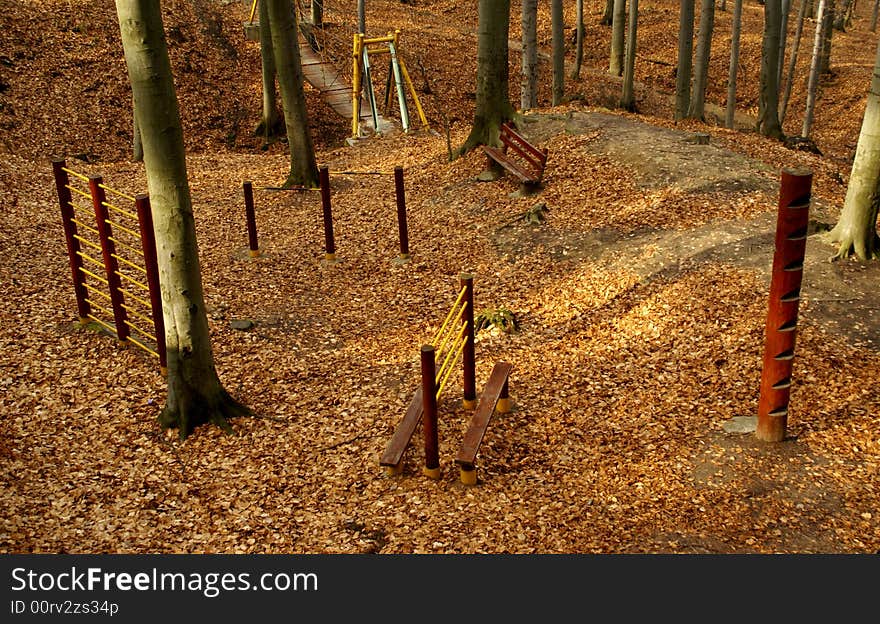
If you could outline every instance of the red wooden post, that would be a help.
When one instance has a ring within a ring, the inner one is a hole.
[[[463,374],[463,403],[465,408],[472,409],[476,408],[477,398],[475,372],[475,336],[474,313],[474,296],[473,275],[463,274],[459,277],[461,286],[465,288],[464,305],[461,315],[466,325],[465,336],[466,340],[462,352]]]
[[[150,297],[151,309],[153,318],[161,371],[164,377],[167,370],[167,347],[165,335],[164,319],[159,277],[156,242],[149,197],[145,194],[138,194],[135,200],[140,229],[141,239]]]
[[[421,348],[421,373],[422,383],[423,417],[422,425],[424,436],[425,462],[423,473],[431,479],[440,479],[440,471],[438,441],[438,425],[436,387],[435,352],[434,346],[424,344]]]
[[[100,241],[108,284],[117,336],[120,341],[126,340],[130,333],[129,327],[126,323],[127,319],[126,311],[123,306],[124,302],[116,250],[109,218],[105,192],[102,186],[102,178],[98,176],[89,176],[89,184]]]
[[[758,440],[778,442],[785,438],[789,403],[797,321],[811,199],[812,171],[800,169],[785,169],[782,173],[773,264],[765,332],[765,342],[756,434]]]
[[[53,171],[60,207],[74,289],[77,305],[78,318],[81,323],[87,323],[91,309],[87,300],[88,294],[85,284],[85,275],[83,271],[83,261],[80,255],[80,245],[77,236],[77,228],[74,222],[75,216],[69,185],[69,177],[65,169],[65,160],[52,160]]]
[[[250,181],[244,181],[243,186],[245,204],[250,256],[255,258],[260,255],[258,243],[252,184]]]
[[[399,261],[406,261],[410,259],[407,219],[406,210],[403,168],[398,166],[394,170],[395,188],[400,247]]]
[[[336,260],[336,253],[333,229],[329,175],[329,168],[323,165],[319,170],[319,179],[321,192],[325,241],[325,260],[332,262]]]

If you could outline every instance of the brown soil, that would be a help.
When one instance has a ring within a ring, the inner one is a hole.
[[[551,153],[541,193],[522,197],[510,176],[487,184],[476,180],[486,161],[478,152],[449,163],[448,148],[464,141],[473,112],[476,10],[450,1],[368,2],[368,30],[379,35],[399,27],[404,55],[434,132],[392,133],[347,145],[348,128],[311,89],[306,93],[319,161],[335,171],[405,171],[413,262],[398,265],[393,186],[388,176],[333,175],[333,204],[339,264],[323,264],[320,202],[314,193],[272,192],[287,172],[285,143],[264,146],[251,132],[260,113],[259,50],[242,32],[251,7],[239,2],[165,2],[163,8],[181,107],[214,351],[223,384],[258,415],[233,422],[236,437],[205,426],[182,443],[156,426],[166,387],[152,357],[77,326],[49,159],[59,155],[81,173],[101,173],[109,185],[133,194],[146,189],[143,166],[130,162],[130,98],[112,2],[25,2],[0,17],[7,42],[0,63],[1,274],[9,302],[0,313],[0,499],[0,552],[383,553],[872,553],[880,550],[880,448],[876,264],[832,263],[820,233],[839,215],[877,43],[862,5],[848,33],[836,33],[831,75],[824,80],[813,135],[823,155],[787,149],[752,132],[760,48],[761,6],[746,4],[739,128],[670,120],[678,3],[644,4],[639,29],[638,114],[612,110],[619,83],[605,72],[609,32],[596,24],[604,3],[587,2],[588,42],[581,79],[568,82],[566,105],[549,109],[548,65],[542,65],[541,106],[523,124],[526,135]],[[512,362],[513,413],[495,417],[479,452],[477,487],[461,486],[452,459],[469,418],[452,383],[440,402],[441,479],[422,478],[420,443],[415,439],[400,477],[385,476],[377,461],[418,383],[418,347],[433,335],[454,297],[461,271],[475,274],[477,311],[507,308],[516,314],[520,332],[480,331],[477,344],[479,388],[497,359]],[[772,445],[723,429],[731,419],[756,414],[779,170],[804,166],[814,171],[814,195],[787,441]],[[322,38],[324,55],[347,72],[355,2],[330,5]],[[725,98],[729,13],[718,12],[708,101],[717,107]],[[262,257],[247,257],[241,184],[254,181]],[[804,107],[796,88],[785,129],[795,135]],[[518,218],[539,202],[546,206],[546,221],[532,226]],[[511,93],[517,101],[517,52],[511,50]],[[541,13],[541,46],[549,49],[549,15]],[[231,321],[247,319],[253,327],[236,331]],[[708,146],[692,142],[696,133],[709,134]],[[799,78],[809,61],[803,43]]]

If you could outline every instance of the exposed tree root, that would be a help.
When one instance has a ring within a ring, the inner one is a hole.
[[[839,233],[836,228],[824,235],[825,241],[835,246],[838,250],[829,258],[832,262],[848,258],[854,256],[862,261],[880,260],[880,237],[875,233],[865,238],[859,238],[851,235]]]
[[[215,396],[209,397],[198,392],[191,387],[185,392],[169,393],[168,402],[159,417],[159,422],[163,429],[178,429],[181,440],[185,440],[197,426],[210,423],[216,425],[229,434],[235,433],[228,421],[233,418],[253,415],[252,411],[234,398],[221,388]]]

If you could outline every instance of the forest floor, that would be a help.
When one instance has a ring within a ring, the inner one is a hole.
[[[164,9],[188,149],[188,165],[214,354],[223,385],[256,413],[232,422],[236,436],[206,425],[183,442],[156,424],[166,391],[155,358],[79,326],[49,159],[64,156],[70,168],[131,195],[147,190],[143,165],[129,161],[130,99],[112,2],[26,2],[27,10],[1,17],[10,45],[0,65],[0,152],[2,277],[9,303],[0,312],[0,552],[76,553],[873,553],[880,550],[880,399],[877,395],[880,336],[877,263],[828,262],[833,250],[821,239],[842,206],[877,41],[861,6],[851,29],[835,35],[834,73],[825,80],[813,137],[823,154],[795,151],[750,131],[760,34],[760,5],[747,4],[743,46],[742,127],[732,130],[696,121],[673,123],[668,103],[678,3],[648,3],[643,9],[637,114],[612,110],[616,81],[602,71],[609,29],[596,25],[601,5],[588,2],[589,45],[581,78],[569,83],[570,101],[552,109],[543,80],[541,108],[526,114],[522,132],[550,154],[539,194],[522,196],[513,178],[479,182],[486,159],[476,151],[450,162],[448,149],[464,142],[472,115],[476,12],[451,1],[369,2],[368,32],[397,29],[433,131],[393,132],[348,144],[349,127],[311,92],[306,95],[320,164],[329,166],[338,263],[324,263],[320,197],[316,192],[275,191],[290,165],[283,141],[265,146],[249,132],[259,118],[259,50],[241,32],[250,7],[241,3],[167,2]],[[498,360],[511,362],[512,413],[494,416],[477,458],[478,485],[461,486],[453,459],[470,416],[454,379],[440,400],[440,480],[424,478],[418,430],[401,475],[388,476],[378,460],[419,383],[418,347],[433,336],[455,297],[462,272],[474,274],[476,312],[509,309],[517,318],[519,331],[481,330],[476,338],[478,390]],[[813,172],[813,196],[786,441],[768,444],[727,427],[734,419],[756,415],[780,169],[807,168]],[[326,57],[346,59],[354,2],[341,2],[328,12]],[[412,261],[399,264],[394,184],[387,172],[404,167]],[[253,181],[261,257],[247,253],[242,183]],[[720,13],[711,103],[724,101],[726,13]],[[787,130],[804,110],[794,93]],[[540,203],[544,220],[532,223],[522,217]],[[549,20],[541,15],[542,46],[549,47]]]

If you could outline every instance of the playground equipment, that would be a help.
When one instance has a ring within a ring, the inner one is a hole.
[[[502,147],[481,146],[488,158],[491,167],[492,161],[496,162],[517,177],[527,191],[533,190],[540,185],[548,156],[548,149],[539,149],[532,145],[522,136],[513,129],[507,122],[501,125],[500,136]]]
[[[421,383],[380,459],[380,464],[392,475],[401,474],[403,467],[403,456],[420,421],[423,429],[425,463],[422,474],[432,479],[440,479],[437,403],[458,361],[462,359],[463,379],[463,404],[466,409],[474,409],[477,398],[475,372],[473,275],[462,274],[460,278],[461,290],[441,326],[430,343],[420,346]],[[475,412],[456,460],[460,467],[461,483],[472,485],[476,483],[475,458],[493,412],[510,412],[508,380],[512,365],[500,361],[495,366]]]
[[[423,126],[427,127],[428,123],[403,59],[398,55],[400,30],[383,37],[367,38],[361,33],[354,34],[353,43],[352,117],[352,136],[356,138],[360,137],[361,113],[361,91],[365,88],[374,129],[378,132],[380,128],[380,114],[377,107],[370,62],[370,54],[388,54],[390,58],[386,86],[384,109],[387,114],[391,104],[392,82],[396,92],[403,131],[408,133],[411,127],[404,83],[409,89],[418,113],[419,118]]]
[[[94,322],[123,342],[130,342],[158,359],[163,376],[167,365],[164,327],[155,239],[149,197],[144,194],[131,196],[104,185],[101,176],[86,176],[67,168],[64,160],[53,160],[52,165],[61,212],[80,323]],[[88,226],[85,217],[76,212],[89,210],[73,201],[74,196],[90,200],[97,227]],[[71,178],[87,185],[87,191],[74,184]],[[133,211],[119,206],[125,202],[134,204]],[[144,329],[138,322],[151,324],[154,332]],[[100,252],[101,261],[90,254]],[[109,195],[115,203],[108,201]]]
[[[808,226],[812,183],[812,171],[786,168],[782,173],[768,311],[765,328],[765,339],[756,436],[762,441],[779,442],[785,438],[791,385],[791,376]]]

